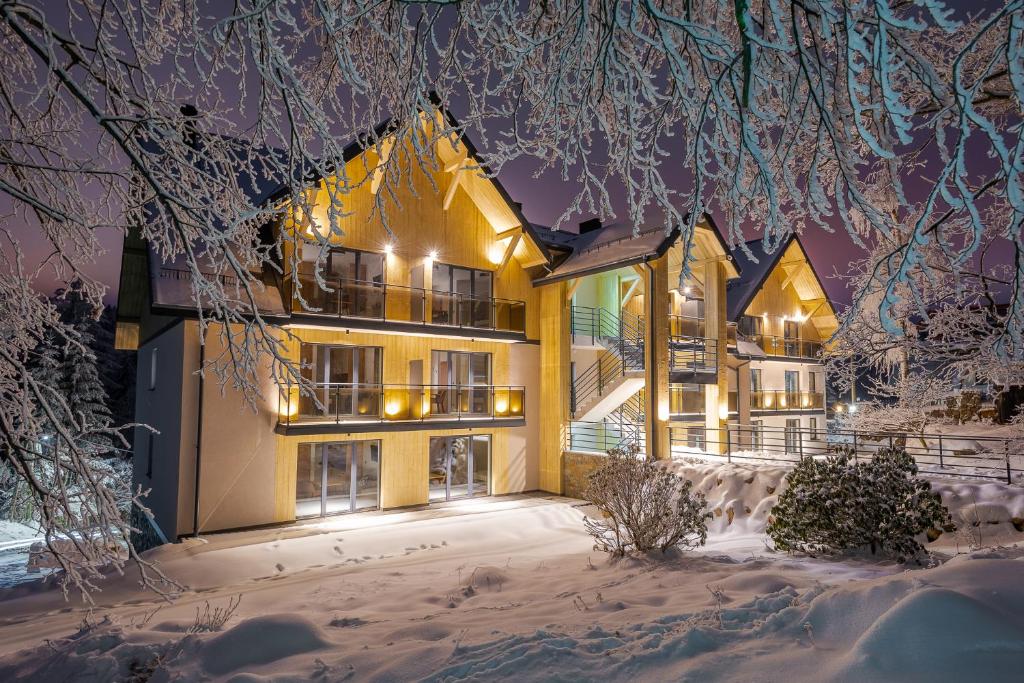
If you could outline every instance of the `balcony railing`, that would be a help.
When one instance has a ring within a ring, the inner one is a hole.
[[[301,275],[297,278],[305,305],[299,299],[292,281],[292,312],[311,315],[366,319],[419,324],[525,333],[526,325],[526,306],[524,301],[487,297],[480,297],[369,281],[342,279],[325,279],[330,291],[323,290],[312,275]]]
[[[703,338],[707,336],[706,332],[705,319],[697,316],[669,315],[669,336],[673,338],[677,337],[690,338]]]
[[[279,411],[279,423],[287,425],[311,423],[375,422],[382,423],[439,420],[464,420],[488,418],[522,418],[525,413],[525,388],[521,386],[471,385],[420,385],[353,383],[319,383],[312,385],[315,397],[300,391],[297,385],[291,384],[282,390]]]
[[[716,339],[692,338],[681,336],[675,336],[670,339],[669,352],[670,371],[677,372],[712,373],[717,372],[718,366],[718,348]]]
[[[824,410],[824,395],[820,392],[802,391],[770,390],[750,391],[750,410],[783,411],[801,411]]]
[[[819,342],[765,335],[745,335],[741,337],[746,341],[755,343],[769,356],[815,359],[819,356],[823,345]]]

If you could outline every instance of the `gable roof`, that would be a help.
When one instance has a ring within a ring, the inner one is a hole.
[[[631,265],[662,256],[679,239],[680,233],[677,228],[666,234],[663,228],[644,231],[634,237],[632,225],[616,223],[577,236],[565,244],[573,250],[561,263],[544,276],[534,280],[534,285],[548,284]]]
[[[727,320],[737,323],[773,271],[780,263],[787,250],[795,242],[802,253],[817,285],[823,294],[830,308],[834,311],[834,307],[810,258],[800,239],[795,233],[791,233],[788,237],[778,244],[774,252],[769,254],[765,251],[763,239],[748,240],[745,245],[756,259],[755,263],[739,245],[732,251],[732,255],[741,272],[741,277],[727,283]]]
[[[545,242],[540,239],[535,228],[522,212],[521,205],[513,200],[498,178],[483,161],[474,143],[463,129],[458,121],[442,103],[438,95],[432,92],[429,96],[430,100],[451,128],[459,130],[457,141],[465,147],[467,154],[494,188],[524,232],[531,240],[546,262],[551,263],[552,256]],[[389,117],[373,128],[372,132],[359,135],[342,150],[342,159],[329,162],[325,168],[334,170],[354,159],[373,147],[377,141],[388,136],[397,126],[395,117]],[[291,188],[290,183],[284,182],[268,195],[268,201],[275,201],[287,195]],[[303,179],[305,183],[315,183],[324,179],[322,174],[316,171]]]
[[[549,247],[568,252],[567,256],[547,274],[534,280],[534,285],[543,285],[624,267],[663,256],[678,242],[682,232],[676,227],[667,234],[663,228],[644,228],[637,234],[633,235],[633,226],[627,223],[612,223],[598,229],[578,234],[560,230],[541,230],[541,239],[546,241]],[[727,257],[730,253],[717,226],[709,215],[705,214],[702,222],[696,225],[700,235],[712,234],[714,242],[721,246],[722,251]]]

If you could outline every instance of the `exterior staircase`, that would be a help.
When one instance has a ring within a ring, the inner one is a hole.
[[[571,389],[571,410],[573,420],[583,422],[601,422],[638,393],[645,383],[644,366],[644,336],[642,319],[625,311],[619,317],[604,308],[573,307],[571,329],[574,343],[583,342],[604,350],[595,362],[574,378]]]

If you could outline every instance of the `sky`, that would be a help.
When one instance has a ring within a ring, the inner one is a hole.
[[[514,199],[522,204],[524,214],[533,224],[553,225],[564,210],[575,189],[563,183],[554,169],[539,177],[533,177],[539,163],[532,159],[520,159],[506,165],[498,177]],[[845,273],[851,260],[861,258],[865,252],[853,242],[843,227],[838,225],[832,234],[821,229],[809,229],[800,237],[818,273],[824,280],[823,285],[832,300],[841,306],[850,302],[850,293],[837,273]],[[120,267],[121,235],[113,230],[99,237],[104,250],[95,263],[85,267],[86,272],[107,284],[111,288],[107,301],[114,304],[116,299]],[[43,240],[33,238],[31,226],[14,226],[16,233],[23,236],[31,260],[36,261],[46,257]],[[601,216],[607,222],[627,216],[625,196],[621,187],[614,186],[609,188],[616,216]],[[9,213],[10,201],[0,193],[0,223],[10,225]],[[686,170],[683,164],[677,163],[675,172],[671,170],[674,160],[666,160],[666,174],[671,184],[671,175],[676,174],[682,177]],[[753,239],[760,236],[760,226],[750,224],[745,231],[746,239]],[[576,215],[563,229],[575,229],[575,223],[595,216],[589,215]],[[459,105],[457,101],[451,105],[453,113],[459,115]],[[962,12],[967,6],[978,7],[972,3],[958,3]],[[989,5],[991,0],[984,0],[981,5]]]

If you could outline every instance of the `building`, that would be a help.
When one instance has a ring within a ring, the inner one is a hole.
[[[295,381],[275,380],[274,366],[253,369],[264,389],[255,406],[231,386],[197,374],[203,362],[224,352],[223,330],[213,327],[201,346],[187,268],[163,261],[137,234],[125,239],[118,310],[118,346],[138,349],[137,420],[157,430],[138,430],[135,441],[136,483],[151,491],[147,503],[166,538],[362,510],[420,506],[462,497],[566,489],[566,458],[577,450],[598,451],[633,440],[660,458],[691,447],[718,453],[729,447],[729,422],[740,426],[736,439],[757,439],[756,432],[742,436],[743,426],[825,423],[820,367],[811,356],[834,327],[834,316],[796,238],[768,258],[753,259],[730,252],[713,223],[705,219],[688,248],[675,232],[645,231],[634,237],[629,226],[585,222],[579,235],[535,228],[498,182],[473,169],[479,162],[471,140],[437,145],[437,171],[413,168],[413,191],[402,184],[387,232],[373,209],[378,148],[350,145],[344,159],[349,177],[368,179],[353,191],[322,274],[331,291],[315,286],[315,246],[282,254],[283,278],[264,272],[258,305],[266,318],[281,324],[281,352],[300,367],[307,392]],[[313,215],[268,226],[268,240],[285,231],[321,231],[328,220],[324,201]],[[287,187],[254,184],[255,201],[282,201]],[[677,289],[686,248],[693,255],[690,285]],[[310,192],[327,192],[322,178],[311,182]]]

